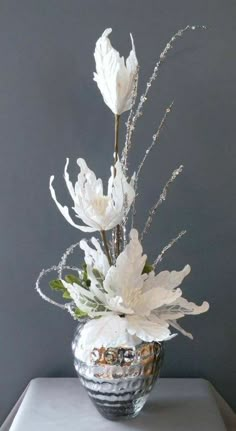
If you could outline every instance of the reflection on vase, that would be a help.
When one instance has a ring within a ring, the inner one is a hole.
[[[81,326],[79,325],[76,330],[72,346],[74,357],[74,365],[81,382],[86,389],[90,397],[101,414],[108,419],[113,420],[135,417],[140,411],[144,405],[153,386],[159,374],[163,358],[163,345],[155,342],[141,342],[134,347],[124,346],[94,348],[89,353],[87,361],[81,360],[78,349],[80,336]]]

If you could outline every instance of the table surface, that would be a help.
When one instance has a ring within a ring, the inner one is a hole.
[[[236,428],[226,428],[218,407],[213,387],[208,381],[201,379],[160,379],[140,415],[133,419],[120,422],[110,422],[99,415],[77,378],[38,378],[31,381],[29,385],[13,421],[11,426],[7,420],[0,429],[3,431],[7,430],[14,431],[76,431],[80,430],[85,431],[113,431],[117,430],[122,431],[186,431],[224,431],[228,429],[232,430]]]

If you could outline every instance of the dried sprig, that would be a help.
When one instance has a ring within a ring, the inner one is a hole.
[[[154,269],[156,268],[157,264],[161,262],[166,251],[170,249],[180,238],[185,235],[187,231],[185,230],[183,230],[164,247],[161,252],[157,257],[152,265]]]
[[[136,182],[138,182],[139,176],[145,162],[148,156],[155,145],[158,141],[159,136],[162,129],[167,119],[167,118],[171,111],[174,103],[174,101],[171,102],[171,103],[166,109],[160,124],[157,130],[153,136],[152,138],[152,142],[149,147],[148,147],[142,160],[138,167],[136,175]]]
[[[169,51],[173,46],[174,42],[179,38],[181,38],[188,30],[193,31],[199,29],[205,30],[207,26],[197,25],[187,25],[186,27],[177,31],[171,38],[166,45],[164,49],[161,53],[157,62],[156,63],[152,74],[148,80],[146,86],[144,93],[140,97],[140,99],[136,110],[133,114],[131,119],[129,116],[129,120],[127,123],[127,129],[125,147],[125,169],[127,169],[127,165],[128,153],[132,146],[132,136],[135,129],[138,118],[142,115],[143,106],[147,100],[147,97],[153,82],[154,82],[158,75],[161,66],[164,62]]]
[[[145,225],[140,237],[142,241],[144,235],[146,234],[151,225],[154,216],[157,210],[161,204],[165,201],[169,187],[175,180],[180,173],[181,173],[183,169],[183,165],[180,165],[178,168],[173,171],[171,176],[165,185],[160,196],[157,201],[150,210],[149,213],[148,217],[145,223]]]
[[[128,153],[130,149],[131,145],[131,141],[132,131],[131,122],[134,112],[133,113],[133,108],[136,102],[138,86],[139,72],[139,66],[137,66],[137,70],[134,79],[133,91],[132,98],[132,105],[126,124],[126,131],[125,144],[122,153],[121,158],[121,162],[124,173],[126,173],[128,169],[127,163],[128,159]]]
[[[70,255],[74,252],[75,248],[79,247],[80,243],[81,242],[76,242],[78,243],[73,244],[69,247],[66,250],[62,256],[60,261],[58,265],[58,274],[59,278],[62,278],[62,274],[63,270],[66,265],[67,260]]]
[[[151,143],[145,152],[145,153],[138,167],[137,172],[135,177],[135,181],[134,185],[135,189],[135,196],[131,209],[131,225],[133,228],[134,222],[134,217],[136,213],[136,209],[135,209],[137,193],[139,176],[146,160],[152,150],[157,143],[159,143],[159,139],[160,133],[167,119],[167,118],[171,111],[174,103],[172,100],[172,102],[166,109],[157,130],[154,134]]]
[[[57,272],[59,278],[61,278],[60,274],[61,268],[64,270],[77,271],[75,272],[79,273],[82,271],[78,268],[73,266],[68,266],[66,265],[62,267],[58,265],[59,266],[53,266],[47,269],[42,269],[36,281],[35,288],[41,297],[43,299],[47,302],[60,308],[65,310],[67,308],[66,304],[62,304],[55,301],[50,298],[44,293],[42,291],[40,285],[43,278],[48,274],[52,272]]]

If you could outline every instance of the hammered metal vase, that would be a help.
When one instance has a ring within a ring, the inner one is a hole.
[[[80,333],[83,326],[78,325],[72,344],[72,348],[74,356],[74,363],[79,379],[87,391],[89,396],[102,416],[110,420],[118,420],[135,417],[142,409],[159,374],[163,358],[163,345],[155,342],[142,342],[133,347],[124,346],[95,348],[90,352],[87,361],[82,361],[79,352],[79,347]]]

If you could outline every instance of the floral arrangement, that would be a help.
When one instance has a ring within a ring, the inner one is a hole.
[[[111,45],[109,37],[112,29],[106,29],[96,43],[95,54],[96,71],[94,78],[106,104],[114,114],[115,122],[114,162],[111,168],[111,174],[105,190],[103,183],[80,157],[77,161],[80,170],[76,183],[72,184],[68,171],[69,159],[65,160],[64,179],[73,203],[72,211],[58,201],[54,186],[54,175],[50,179],[50,190],[52,198],[64,218],[75,228],[87,233],[99,232],[100,238],[93,237],[89,240],[82,239],[79,243],[74,244],[67,249],[58,265],[42,270],[36,283],[36,288],[43,299],[66,310],[77,320],[85,319],[83,343],[90,343],[93,347],[97,344],[112,346],[116,334],[116,342],[132,344],[132,340],[153,341],[159,342],[173,338],[177,334],[171,332],[172,328],[191,338],[193,336],[181,327],[178,321],[186,315],[196,315],[207,311],[210,305],[206,302],[197,305],[182,297],[182,291],[179,287],[190,271],[189,264],[179,271],[155,271],[164,254],[187,232],[182,231],[163,249],[154,262],[150,263],[143,251],[141,242],[151,225],[153,217],[161,204],[166,198],[169,186],[182,171],[182,165],[174,171],[165,185],[159,198],[149,212],[143,231],[139,234],[134,226],[135,206],[139,177],[145,162],[153,148],[159,140],[160,134],[173,105],[168,106],[160,124],[136,171],[132,176],[128,172],[128,155],[133,142],[133,136],[136,124],[141,114],[153,81],[157,78],[159,70],[175,40],[183,35],[186,31],[205,27],[195,26],[187,26],[172,37],[161,54],[152,74],[135,109],[138,85],[139,67],[133,39],[131,34],[132,48],[126,61]],[[61,304],[49,298],[41,291],[40,284],[42,277],[53,271],[57,271],[58,277],[50,282],[51,288],[61,292],[66,303]],[[78,246],[84,253],[84,264],[79,268],[68,265],[68,257]],[[126,135],[123,150],[119,152],[119,129],[121,116],[129,110],[126,126]]]

